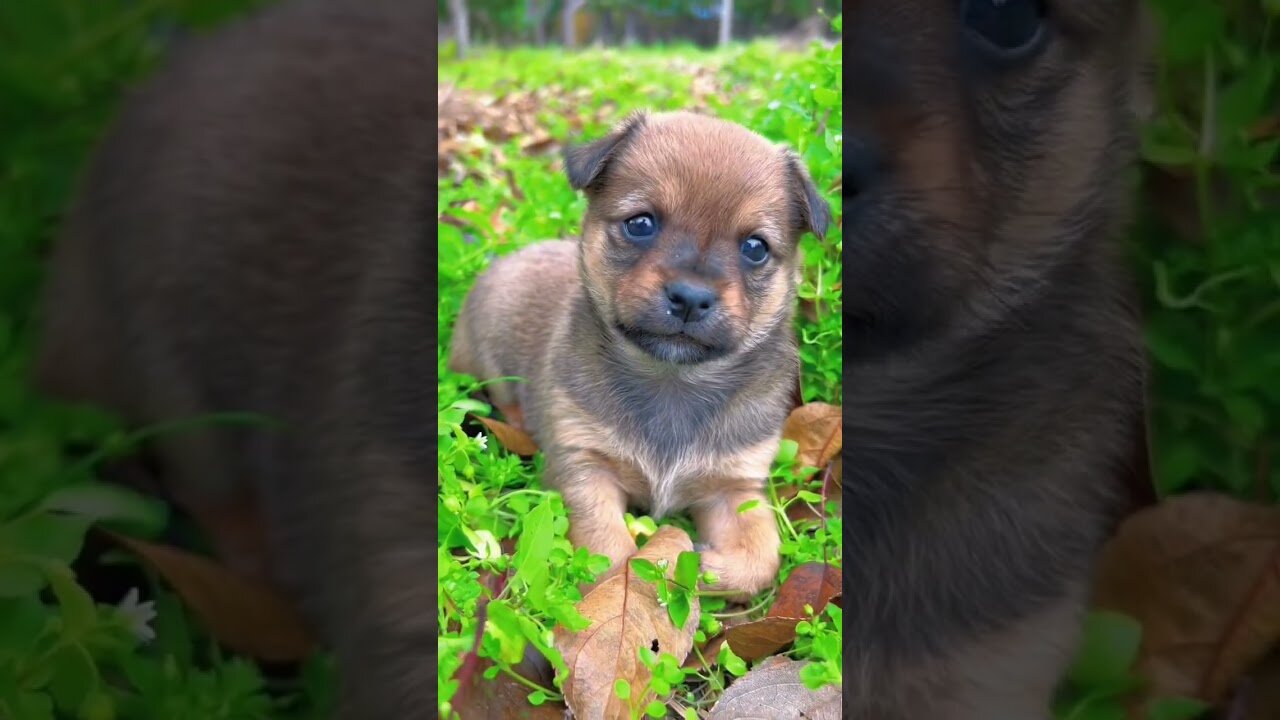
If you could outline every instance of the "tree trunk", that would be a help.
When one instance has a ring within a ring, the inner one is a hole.
[[[470,32],[466,0],[449,0],[450,11],[453,17],[459,59],[465,57],[469,49]]]
[[[625,14],[624,29],[624,37],[623,42],[625,46],[630,47],[635,45],[638,41],[636,29],[636,16],[634,10],[628,9]]]
[[[723,47],[729,44],[731,37],[731,25],[733,10],[733,0],[722,0],[721,7],[721,14],[719,30],[719,45]]]
[[[546,42],[546,29],[545,25],[546,13],[546,8],[538,4],[537,0],[526,0],[526,19],[532,27],[534,43],[540,47],[545,46]]]
[[[613,10],[606,8],[599,11],[600,23],[597,32],[597,43],[602,46],[608,46],[613,39],[614,34],[613,21]]]
[[[576,44],[576,38],[575,17],[577,13],[585,4],[585,0],[565,0],[563,12],[563,40],[565,49],[572,49]]]

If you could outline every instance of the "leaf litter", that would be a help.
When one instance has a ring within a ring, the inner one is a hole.
[[[692,600],[690,613],[683,627],[675,628],[660,605],[655,585],[636,577],[628,562],[622,571],[602,582],[589,592],[578,605],[578,611],[591,622],[583,632],[571,633],[557,629],[556,644],[570,670],[562,685],[566,703],[577,719],[592,720],[627,716],[623,703],[614,692],[615,681],[626,680],[633,689],[645,687],[652,676],[650,670],[641,663],[637,653],[640,648],[657,646],[657,652],[670,653],[682,662],[692,649],[694,631],[698,626],[700,607],[695,596]],[[693,544],[686,532],[674,526],[662,526],[633,557],[654,562],[665,560],[669,568],[676,568],[679,553],[692,551]]]

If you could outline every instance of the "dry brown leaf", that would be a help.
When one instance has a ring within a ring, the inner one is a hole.
[[[798,458],[803,465],[813,467],[825,467],[839,452],[842,446],[842,410],[840,406],[817,402],[812,402],[795,409],[791,412],[784,425],[783,437],[794,441],[799,445]]]
[[[301,660],[310,654],[313,646],[301,617],[296,608],[272,587],[246,579],[208,558],[170,546],[144,541],[114,533],[107,533],[119,544],[135,553],[160,574],[201,621],[217,641],[237,652],[271,662],[291,662]]]
[[[1280,646],[1272,654],[1245,677],[1237,688],[1226,716],[1232,720],[1274,720],[1280,717]]]
[[[835,686],[826,686],[816,691],[808,689],[801,680],[799,673],[806,663],[787,659],[765,662],[745,674],[726,689],[708,716],[708,720],[837,720],[841,717],[841,690]]]
[[[750,662],[770,655],[796,640],[796,625],[808,617],[803,607],[807,604],[812,607],[815,613],[820,613],[830,600],[840,596],[842,577],[840,569],[828,564],[812,562],[800,566],[793,570],[779,590],[778,597],[764,618],[727,628],[724,635],[734,653]]]
[[[453,708],[462,720],[563,720],[565,707],[561,702],[547,702],[538,706],[531,705],[528,700],[531,689],[505,673],[500,673],[492,680],[482,680],[481,673],[476,673],[476,687],[461,703],[453,702]],[[480,666],[480,670],[492,666],[492,662],[485,659]]]
[[[492,433],[507,450],[521,456],[528,457],[536,454],[538,447],[533,439],[523,431],[502,421],[486,417],[477,418]]]
[[[776,617],[805,617],[804,605],[810,605],[816,612],[820,612],[827,603],[841,594],[842,582],[842,573],[840,568],[826,563],[810,562],[799,566],[790,573],[781,587],[777,598],[767,614]]]
[[[1237,680],[1280,642],[1280,508],[1252,505],[1225,496],[1205,493],[1177,497],[1131,515],[1105,550],[1097,579],[1095,603],[1099,608],[1124,612],[1143,624],[1143,644],[1137,669],[1149,682],[1151,695],[1182,695],[1218,703]]]
[[[696,597],[692,598],[691,613],[683,628],[673,627],[665,608],[660,607],[655,586],[634,576],[628,562],[622,571],[593,588],[576,607],[590,622],[589,628],[577,633],[557,630],[556,644],[570,670],[562,685],[567,704],[578,720],[597,720],[627,716],[624,702],[617,698],[613,690],[616,679],[626,679],[635,691],[647,684],[652,674],[638,659],[638,647],[656,647],[656,652],[667,652],[683,662],[692,647],[692,635],[698,624],[700,610]],[[672,526],[662,526],[633,557],[653,561],[666,560],[673,573],[680,552],[692,551],[692,542],[685,531]],[[643,707],[649,700],[633,692],[631,703]]]

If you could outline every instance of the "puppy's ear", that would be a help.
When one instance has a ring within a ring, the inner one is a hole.
[[[801,158],[793,151],[787,149],[785,161],[790,178],[792,199],[801,223],[801,229],[811,231],[819,238],[823,238],[831,221],[831,211],[829,205],[816,188],[806,167]]]
[[[631,114],[616,126],[606,137],[587,144],[567,146],[565,153],[565,169],[571,186],[576,190],[583,190],[595,184],[601,177],[609,161],[630,137],[642,127],[647,119],[647,114],[642,111],[638,111]]]

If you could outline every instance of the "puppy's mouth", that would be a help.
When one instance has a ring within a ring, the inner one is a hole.
[[[647,331],[633,325],[618,323],[616,328],[625,339],[652,357],[660,361],[675,364],[697,364],[728,355],[728,348],[721,344],[710,343],[696,338],[685,332],[661,333]]]

